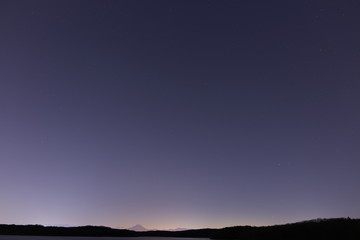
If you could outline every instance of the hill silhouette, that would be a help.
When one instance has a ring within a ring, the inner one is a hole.
[[[44,236],[115,236],[132,237],[136,237],[136,232],[128,230],[117,229],[113,229],[108,227],[98,226],[91,226],[69,227],[58,227],[50,226],[46,227],[41,225],[8,225],[2,224],[0,227],[0,235],[21,235]]]
[[[96,236],[131,237],[150,236],[157,237],[178,237],[201,238],[224,239],[259,240],[316,240],[320,239],[329,240],[360,240],[360,219],[340,218],[335,219],[319,219],[289,224],[259,227],[247,226],[240,226],[228,227],[220,229],[203,229],[179,231],[175,232],[171,231],[155,231],[137,232],[129,230],[115,229],[99,226],[65,227],[46,227],[39,225],[8,225],[4,224],[0,225],[0,235],[20,235],[53,236]]]

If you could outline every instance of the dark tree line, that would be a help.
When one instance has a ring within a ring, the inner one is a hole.
[[[129,237],[136,236],[136,232],[128,230],[114,229],[106,227],[98,226],[92,226],[70,227],[45,227],[41,225],[0,225],[0,235],[22,235],[45,236],[118,236]]]
[[[321,239],[328,240],[360,240],[360,219],[340,218],[335,219],[320,219],[289,224],[262,227],[242,226],[230,227],[219,229],[202,229],[173,232],[169,231],[157,231],[137,232],[128,230],[114,229],[106,227],[98,226],[66,227],[46,227],[39,225],[0,225],[0,235],[25,235],[48,236],[102,236],[125,237],[155,236],[162,237],[182,237],[201,238],[224,239],[255,240],[317,240]]]
[[[341,240],[360,240],[360,219],[338,218],[340,219],[320,219],[290,224],[270,226],[266,227],[256,227],[244,226],[224,228],[216,231],[212,238],[225,239],[263,240]]]

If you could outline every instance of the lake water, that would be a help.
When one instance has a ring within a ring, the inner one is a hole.
[[[0,235],[0,240],[210,240],[207,238],[181,238],[161,237],[72,237],[52,236],[24,236],[4,235]]]

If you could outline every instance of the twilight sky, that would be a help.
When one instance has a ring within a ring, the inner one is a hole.
[[[149,228],[162,229],[180,227],[196,228],[238,225],[266,225],[329,217],[360,218],[360,0],[275,0],[216,1],[124,0],[120,1],[68,0],[1,0],[0,8],[0,223],[37,224],[102,225],[123,228],[139,223]]]

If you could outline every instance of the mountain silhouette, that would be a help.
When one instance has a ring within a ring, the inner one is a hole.
[[[266,226],[254,227],[256,226],[237,226],[218,229],[207,228],[203,229],[197,229],[181,231],[166,231],[162,230],[144,231],[134,231],[122,229],[113,229],[108,227],[100,226],[61,227],[45,227],[41,225],[28,225],[0,224],[0,235],[20,235],[43,236],[79,236],[124,237],[171,237],[204,238],[221,240],[289,240],[317,240],[321,239],[332,240],[359,240],[360,232],[360,219],[340,218],[334,218],[332,219],[318,219],[280,225]],[[141,230],[147,229],[140,225],[135,225],[133,228]]]
[[[139,224],[138,224],[134,226],[127,229],[130,230],[139,232],[144,231],[149,231],[149,229],[147,229],[141,225]]]
[[[176,228],[174,229],[166,229],[166,231],[184,231],[189,230],[191,229],[185,228]]]

